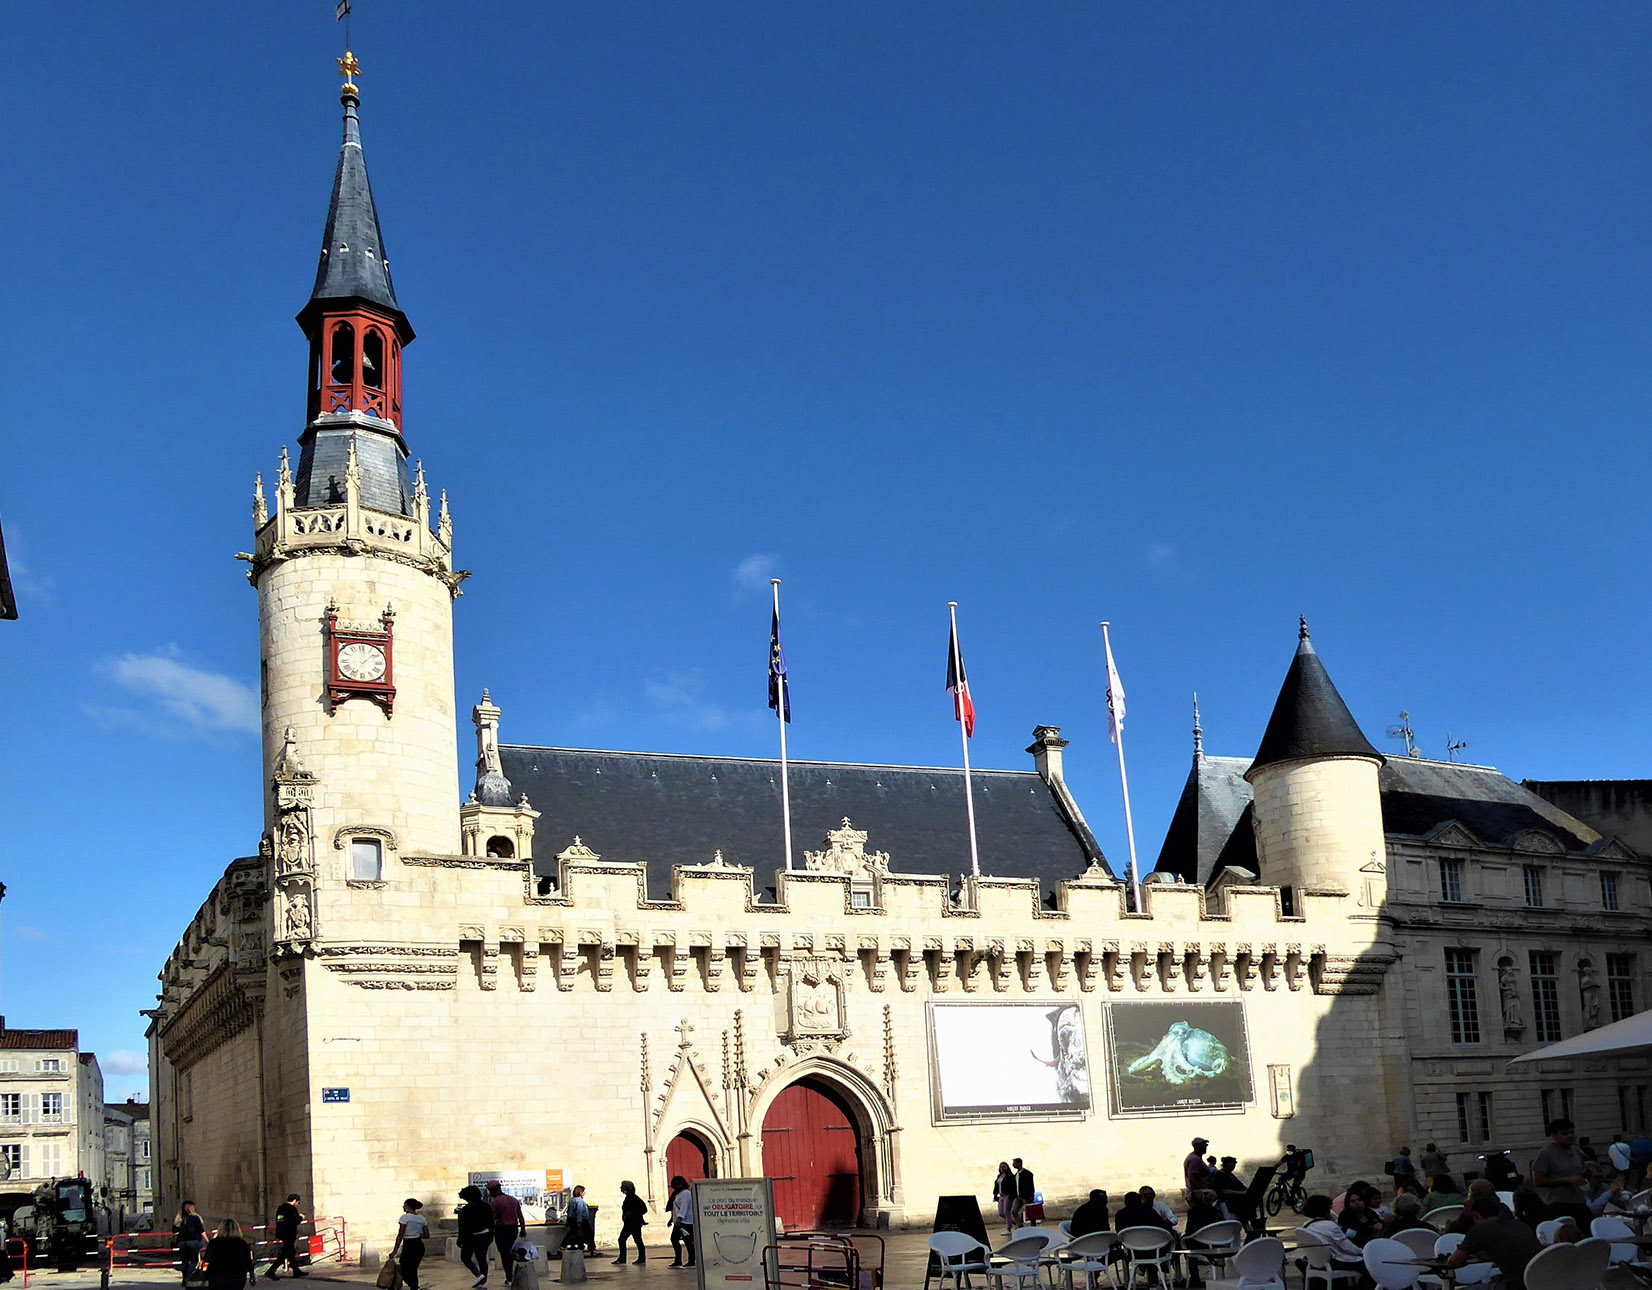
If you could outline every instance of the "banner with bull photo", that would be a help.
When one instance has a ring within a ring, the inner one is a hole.
[[[1045,1002],[931,1002],[928,1010],[936,1119],[1081,1115],[1092,1107],[1087,1043],[1078,1003],[1056,999]]]
[[[1120,1114],[1239,1106],[1254,1100],[1250,1053],[1242,1001],[1235,1000],[1216,1001],[1113,1003],[1106,1008],[1111,1049],[1109,1070]]]

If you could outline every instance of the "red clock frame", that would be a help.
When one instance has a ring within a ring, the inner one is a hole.
[[[376,631],[338,626],[337,605],[329,603],[327,611],[328,647],[328,682],[329,698],[334,708],[353,698],[365,698],[379,704],[388,718],[392,714],[396,690],[394,683],[394,610],[387,606],[380,618],[382,630]],[[368,643],[382,650],[386,668],[380,679],[369,681],[352,679],[342,672],[339,665],[339,656],[344,647],[354,643]]]

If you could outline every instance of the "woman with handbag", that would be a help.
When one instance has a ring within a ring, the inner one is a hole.
[[[241,1290],[249,1284],[255,1285],[257,1280],[251,1248],[242,1235],[239,1223],[233,1218],[225,1218],[216,1233],[206,1244],[202,1252],[202,1260],[206,1268],[209,1290]]]
[[[419,1290],[418,1270],[425,1253],[425,1241],[430,1227],[420,1213],[423,1204],[415,1198],[404,1200],[403,1213],[399,1216],[395,1243],[386,1267],[393,1272],[388,1285],[383,1270],[379,1278],[379,1290],[396,1290],[394,1272],[398,1265],[396,1261],[399,1253],[400,1280],[408,1290]]]

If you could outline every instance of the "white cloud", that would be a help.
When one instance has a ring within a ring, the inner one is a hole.
[[[259,702],[252,688],[231,677],[192,666],[184,661],[175,646],[147,654],[126,654],[106,663],[102,669],[120,686],[153,704],[152,710],[91,709],[94,715],[112,724],[136,724],[157,733],[195,735],[208,735],[225,732],[256,733],[260,728]]]
[[[731,715],[725,707],[705,701],[703,697],[706,687],[705,675],[696,669],[688,672],[673,673],[645,682],[645,694],[667,717],[696,731],[707,732],[725,729],[731,724]]]
[[[46,942],[52,939],[50,935],[41,928],[33,925],[19,925],[13,929],[13,934],[21,939],[39,942]]]
[[[117,1050],[108,1054],[100,1060],[100,1065],[105,1074],[130,1075],[146,1072],[148,1068],[146,1055],[129,1050]]]
[[[767,590],[777,564],[776,557],[762,553],[754,553],[747,556],[736,565],[733,575],[737,588],[745,592],[755,592]]]

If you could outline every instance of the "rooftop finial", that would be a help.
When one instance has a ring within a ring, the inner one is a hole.
[[[359,62],[350,50],[346,49],[345,53],[337,61],[343,81],[341,88],[341,99],[347,101],[352,100],[359,101],[359,89],[353,78],[360,73]]]
[[[1308,641],[1310,637],[1309,629],[1305,615],[1299,615],[1299,640],[1304,641]]]
[[[1194,754],[1195,758],[1201,758],[1203,754],[1202,731],[1200,720],[1200,713],[1197,692],[1193,692],[1193,722]]]

